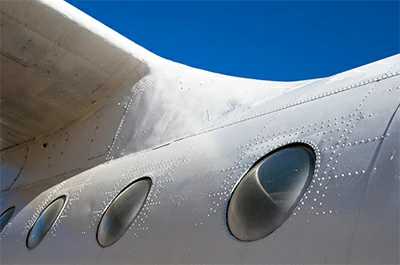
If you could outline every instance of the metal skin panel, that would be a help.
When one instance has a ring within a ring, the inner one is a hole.
[[[376,153],[376,159],[370,163],[371,173],[367,184],[365,188],[364,200],[359,210],[358,223],[354,231],[353,246],[349,259],[350,263],[379,263],[392,264],[399,263],[399,251],[400,247],[399,240],[399,230],[392,230],[392,228],[400,225],[400,214],[399,210],[400,198],[400,162],[399,152],[400,126],[400,112],[398,107],[396,112],[392,117],[391,123],[387,126],[386,135],[392,136],[384,139]]]
[[[2,263],[87,263],[114,264],[130,262],[141,263],[348,263],[365,262],[364,254],[353,255],[357,249],[364,249],[365,241],[356,239],[360,233],[357,224],[369,225],[369,229],[379,229],[381,221],[392,228],[384,228],[396,235],[396,220],[367,216],[368,220],[374,220],[373,225],[361,217],[359,208],[373,215],[376,205],[364,203],[368,197],[364,186],[369,182],[371,171],[370,165],[373,160],[380,160],[381,151],[373,158],[382,140],[392,140],[391,146],[383,145],[379,149],[391,154],[399,141],[395,134],[387,135],[386,130],[397,107],[395,98],[400,94],[398,89],[387,94],[388,86],[374,86],[374,94],[381,99],[372,110],[361,109],[359,105],[371,89],[366,85],[332,96],[346,103],[340,108],[335,108],[337,102],[326,97],[241,121],[176,141],[166,146],[116,159],[75,176],[41,194],[25,207],[5,229],[2,235]],[[236,183],[259,157],[272,150],[292,141],[306,142],[314,147],[319,163],[311,184],[295,211],[283,225],[266,238],[250,243],[239,242],[230,235],[225,220],[227,201]],[[152,176],[154,184],[143,209],[131,227],[121,239],[106,249],[101,248],[95,239],[96,229],[101,216],[114,197],[129,183],[145,175]],[[63,194],[67,194],[72,198],[49,235],[33,252],[23,247],[30,221],[43,206],[44,201],[49,201]],[[383,189],[391,194],[390,201],[382,199],[379,205],[391,205],[392,212],[398,212],[398,204],[393,204],[393,196],[398,196],[398,189]],[[336,109],[337,125],[315,126],[327,123],[320,113],[331,113]],[[353,113],[358,107],[362,112],[374,114],[368,118],[353,118]],[[391,249],[387,260],[376,256],[378,260],[396,263],[396,249]],[[384,239],[393,241],[392,237],[382,237],[380,242],[370,241],[368,247],[379,249]],[[342,146],[338,142],[345,128],[353,129]],[[300,116],[305,127],[292,126],[287,122]],[[51,256],[44,256],[42,252],[56,253]],[[375,101],[372,95],[366,102]],[[398,129],[397,122],[392,124]],[[380,164],[382,168],[387,164]]]
[[[105,34],[93,34],[93,28],[97,24],[83,25],[74,21],[74,17],[81,15],[75,10],[71,13],[71,6],[47,1],[4,1],[1,6],[1,35],[2,39],[1,52],[1,94],[2,98],[1,111],[6,118],[1,120],[2,129],[0,150],[6,148],[27,143],[44,134],[48,134],[69,124],[80,118],[90,111],[99,109],[107,98],[114,93],[121,81],[131,77],[135,69],[139,69],[141,64],[141,58],[133,57],[129,51],[122,49],[114,42],[110,42]],[[136,76],[134,83],[139,80],[141,76]]]
[[[1,191],[9,189],[15,182],[19,176],[24,166],[27,159],[27,155],[28,151],[27,148],[21,148],[13,152],[6,152],[2,154],[1,159],[0,173],[1,177],[0,182],[1,187]]]
[[[235,264],[298,263],[312,264],[399,263],[399,152],[400,54],[331,77],[295,82],[274,82],[231,77],[192,68],[157,57],[64,2],[41,0],[30,3],[7,2],[9,17],[24,19],[13,7],[24,6],[37,12],[43,6],[52,18],[60,16],[66,24],[79,25],[85,29],[80,37],[90,42],[99,36],[113,47],[141,61],[139,68],[124,68],[111,88],[112,92],[98,109],[81,113],[82,117],[49,134],[41,134],[40,123],[25,124],[31,129],[20,135],[25,144],[2,151],[2,186],[0,212],[12,206],[16,207],[13,217],[0,234],[0,264],[120,264],[135,263],[189,264],[198,263]],[[316,155],[316,167],[309,186],[288,219],[269,236],[253,242],[241,242],[230,234],[226,220],[226,210],[232,192],[244,175],[260,158],[278,148],[293,143],[303,143],[313,148]],[[118,194],[131,183],[145,176],[152,178],[152,185],[145,203],[124,235],[111,246],[104,248],[96,241],[96,233],[103,214]],[[26,247],[26,240],[30,230],[42,211],[55,199],[64,195],[69,198],[59,217],[38,246],[31,250]],[[104,58],[95,58],[95,62],[106,64],[113,52]],[[40,28],[51,37],[54,26]],[[80,55],[94,55],[84,45]],[[25,41],[27,34],[6,41]],[[28,26],[36,25],[33,17],[27,16]],[[58,88],[40,95],[47,99]],[[52,102],[59,107],[63,101]],[[28,112],[35,115],[35,107]]]

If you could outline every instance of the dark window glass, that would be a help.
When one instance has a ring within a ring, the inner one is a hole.
[[[105,212],[99,224],[97,234],[97,238],[100,245],[104,247],[107,247],[113,244],[121,238],[128,229],[143,206],[151,187],[152,182],[150,178],[146,177],[134,182],[122,191],[112,202]]]
[[[11,218],[15,210],[15,208],[14,206],[9,208],[2,213],[0,217],[0,232],[2,231],[7,224]]]
[[[48,205],[38,218],[28,234],[27,243],[27,248],[31,249],[35,248],[43,239],[54,223],[57,219],[66,201],[66,196],[61,196]]]
[[[290,214],[304,193],[313,175],[315,164],[315,156],[313,151],[310,147],[300,144],[286,146],[275,151],[265,157],[255,164],[251,170],[244,176],[232,194],[228,207],[227,218],[228,226],[232,234],[241,241],[252,241],[265,237],[279,227]]]

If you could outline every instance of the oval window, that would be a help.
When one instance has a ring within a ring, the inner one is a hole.
[[[57,219],[66,201],[66,197],[65,195],[58,198],[48,205],[38,218],[31,229],[28,235],[27,242],[27,248],[31,249],[35,248],[43,239],[54,223]]]
[[[314,172],[315,164],[315,155],[313,149],[306,145],[300,144],[292,144],[279,149],[272,152],[255,164],[239,183],[233,192],[228,205],[227,214],[227,221],[228,227],[233,236],[242,241],[253,241],[264,237],[268,235],[278,228],[290,214],[301,198],[310,182]]]
[[[14,206],[9,208],[2,213],[0,217],[0,232],[2,232],[2,231],[5,227],[11,218],[15,210],[15,208]]]
[[[148,177],[146,177],[135,181],[118,194],[116,198],[111,203],[103,215],[98,227],[97,234],[97,239],[100,245],[104,247],[107,247],[113,244],[121,238],[128,229],[143,206],[149,193],[153,181]]]

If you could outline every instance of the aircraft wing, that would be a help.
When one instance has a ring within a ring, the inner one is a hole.
[[[0,263],[25,264],[50,264],[203,263],[316,263],[320,264],[385,263],[397,264],[399,244],[399,100],[400,54],[352,70],[325,78],[292,82],[263,81],[229,76],[197,69],[164,59],[149,52],[63,1],[1,1],[1,130]],[[132,27],[138,26],[133,18]]]
[[[132,44],[126,50],[128,40],[93,19],[87,19],[88,17],[71,6],[60,1],[2,1],[1,6],[1,135],[0,149],[4,149],[32,141],[38,137],[48,134],[67,125],[88,113],[100,108],[105,101],[109,97],[117,90],[126,85],[132,86],[143,76],[145,67],[143,63],[146,51],[138,46]]]
[[[0,150],[31,142],[38,138],[58,130],[85,116],[93,114],[107,103],[107,99],[113,96],[116,92],[132,87],[158,65],[165,64],[164,60],[151,53],[65,2],[61,1],[41,0],[37,1],[4,1],[1,5],[1,122]],[[212,96],[218,101],[212,106],[214,110],[202,109],[201,117],[212,115],[216,116],[234,107],[239,102],[254,100],[260,97],[260,89],[269,88],[268,93],[278,95],[282,88],[287,89],[304,82],[283,83],[277,82],[256,82],[258,86],[251,88],[250,96],[245,87],[242,91],[230,92],[223,88]],[[185,80],[189,73],[190,79],[196,81],[204,76],[203,72],[178,69]],[[156,108],[151,115],[157,120],[163,115]],[[209,91],[204,91],[202,97],[210,100]],[[215,79],[226,79],[226,77],[216,75],[211,77]],[[226,92],[230,94],[230,102],[226,102]],[[168,108],[169,113],[177,112],[177,109]],[[172,138],[182,136],[175,132]],[[162,98],[162,105],[169,99]],[[183,80],[171,80],[176,84]],[[154,90],[152,97],[159,92]],[[195,72],[194,80],[191,72]],[[135,110],[140,115],[141,110]],[[262,92],[261,96],[267,93]]]
[[[1,90],[0,149],[2,153],[2,175],[6,175],[1,184],[3,190],[22,186],[55,176],[76,173],[113,158],[112,151],[123,139],[135,139],[120,153],[123,155],[155,147],[178,139],[217,124],[222,117],[243,111],[256,105],[258,101],[271,99],[317,80],[309,80],[294,82],[279,82],[255,80],[226,76],[196,69],[166,60],[153,54],[67,3],[62,1],[37,0],[31,1],[4,1],[1,5]],[[49,152],[47,162],[40,160],[34,168],[48,167],[49,172],[41,177],[30,177],[30,181],[21,183],[16,180],[30,167],[24,163],[32,157],[37,157],[44,152]],[[66,147],[80,146],[70,160],[77,159],[73,166],[54,171],[55,165],[66,156]],[[123,126],[129,134],[121,136],[120,132]],[[238,85],[243,88],[239,90],[231,88]]]

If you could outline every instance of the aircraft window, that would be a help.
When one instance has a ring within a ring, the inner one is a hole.
[[[56,220],[65,204],[66,200],[66,196],[65,195],[58,198],[48,205],[38,218],[28,234],[27,243],[27,248],[31,249],[35,248],[42,240],[50,229]]]
[[[0,217],[0,232],[4,229],[8,222],[11,218],[15,210],[15,208],[14,206],[9,208],[2,213]]]
[[[250,170],[242,179],[234,190],[228,205],[227,214],[227,221],[228,227],[233,236],[242,241],[253,241],[267,236],[280,226],[290,214],[301,198],[312,178],[315,166],[315,154],[311,148],[303,144],[292,144],[279,149],[269,154],[258,162]]]
[[[119,240],[129,228],[135,218],[140,211],[144,204],[151,187],[152,181],[148,176],[135,181],[118,194],[116,198],[111,203],[103,215],[98,227],[97,236],[98,243],[103,247],[107,247],[113,244]]]

